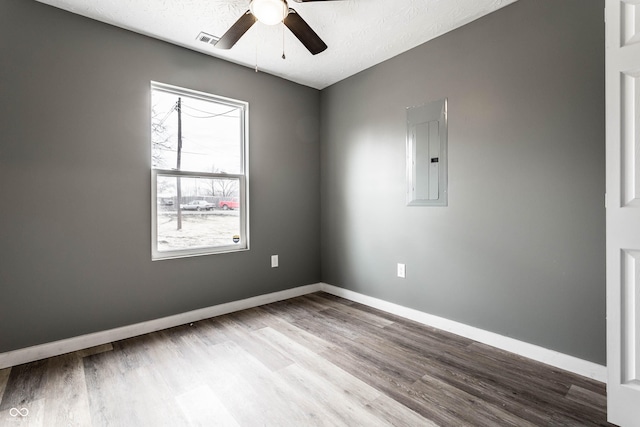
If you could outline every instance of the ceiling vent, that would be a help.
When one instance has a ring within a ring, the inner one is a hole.
[[[218,41],[220,38],[210,34],[201,31],[197,37],[197,40],[209,44],[216,46],[215,45]]]

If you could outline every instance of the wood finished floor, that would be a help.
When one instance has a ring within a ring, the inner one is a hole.
[[[0,370],[0,426],[6,426],[255,426],[576,426],[606,425],[605,385],[561,370],[324,293],[317,293],[81,351]],[[25,418],[15,412],[25,407],[29,412]]]

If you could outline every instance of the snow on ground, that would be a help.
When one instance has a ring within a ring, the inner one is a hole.
[[[157,221],[158,229],[158,251],[176,250],[200,247],[225,246],[234,244],[233,235],[240,235],[240,219],[238,211],[214,211],[205,212],[183,212],[182,219],[182,229],[177,231],[177,214],[173,212],[159,212]]]

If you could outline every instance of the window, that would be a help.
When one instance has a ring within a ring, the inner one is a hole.
[[[248,249],[247,174],[247,103],[153,82],[151,88],[152,220],[152,256],[153,260],[236,251]]]

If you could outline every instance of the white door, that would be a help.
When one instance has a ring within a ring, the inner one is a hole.
[[[608,414],[609,421],[620,426],[640,426],[640,0],[606,0],[606,173],[607,203],[606,224],[607,243],[607,318]]]

